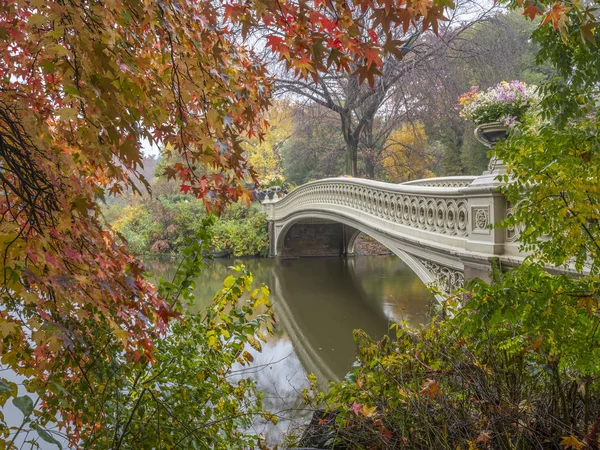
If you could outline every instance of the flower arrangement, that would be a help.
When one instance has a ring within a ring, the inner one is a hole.
[[[265,178],[265,180],[260,184],[264,188],[268,188],[277,186],[282,188],[286,186],[286,181],[284,176],[280,174],[274,174]]]
[[[537,103],[536,87],[514,79],[509,83],[504,81],[484,91],[480,91],[478,86],[472,86],[470,90],[459,97],[457,108],[461,117],[471,121],[478,125],[493,122],[501,122],[505,125],[511,127],[521,120],[526,112]]]

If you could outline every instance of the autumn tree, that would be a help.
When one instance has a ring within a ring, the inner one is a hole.
[[[269,110],[266,117],[269,122],[269,128],[262,139],[255,138],[247,142],[246,146],[248,154],[248,161],[256,172],[258,182],[262,184],[266,182],[269,178],[277,174],[282,174],[282,148],[291,137],[292,129],[292,105],[287,101],[277,101]]]
[[[103,223],[97,201],[133,185],[141,170],[141,141],[178,154],[182,160],[166,170],[167,176],[179,179],[181,190],[202,199],[207,207],[219,210],[226,202],[250,197],[243,183],[256,177],[246,161],[242,141],[263,133],[272,83],[265,65],[232,34],[235,29],[245,34],[254,27],[271,27],[277,53],[298,76],[315,78],[330,69],[363,73],[361,79],[373,79],[385,54],[398,52],[398,43],[388,31],[418,21],[424,29],[437,29],[445,1],[391,5],[381,0],[316,2],[266,1],[105,2],[20,0],[0,3],[0,170],[2,250],[0,329],[2,363],[24,378],[27,388],[42,400],[34,423],[41,438],[49,436],[42,426],[56,420],[74,448],[105,423],[102,410],[84,400],[103,393],[92,369],[98,364],[141,364],[138,374],[155,363],[156,340],[164,337],[170,322],[182,312],[178,293],[186,284],[160,293],[143,277],[144,268]],[[364,24],[355,19],[359,10],[374,17],[385,35],[377,41],[369,37]],[[119,416],[115,425],[120,441],[133,436],[128,429],[138,408],[133,407],[129,420]],[[33,408],[30,398],[13,398],[29,424]],[[0,390],[2,403],[17,395],[16,387],[3,378]]]
[[[434,162],[431,150],[428,146],[428,141],[423,125],[423,123],[404,123],[401,128],[392,132],[386,142],[381,163],[383,172],[388,180],[392,182],[401,182],[433,177],[432,167]]]
[[[474,125],[468,123],[459,117],[456,107],[457,97],[474,85],[488,87],[504,80],[509,81],[515,79],[538,85],[555,75],[547,61],[537,66],[535,60],[539,45],[529,38],[537,26],[517,11],[505,11],[488,17],[483,21],[474,25],[449,45],[448,51],[439,57],[415,69],[408,79],[407,96],[414,98],[418,106],[412,111],[411,118],[423,122],[431,142],[436,142],[443,147],[445,153],[441,162],[438,175],[480,174],[487,166],[486,149],[473,136]]]
[[[282,150],[284,172],[286,179],[292,183],[299,185],[311,180],[337,176],[344,174],[344,165],[345,145],[335,116],[333,112],[317,104],[304,102],[296,104],[293,109],[292,130],[292,137],[286,143]]]

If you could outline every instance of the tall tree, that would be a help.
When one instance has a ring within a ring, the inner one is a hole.
[[[385,175],[388,180],[394,182],[403,182],[432,177],[435,174],[430,170],[433,165],[433,158],[429,150],[426,133],[422,123],[404,123],[401,128],[392,132],[385,144],[385,148],[382,161],[382,168]]]
[[[356,11],[355,20],[361,24],[366,36],[388,48],[397,48],[381,58],[375,54],[366,54],[364,64],[378,69],[365,74],[360,65],[351,65],[348,73],[338,73],[333,70],[316,80],[297,80],[289,71],[280,70],[276,84],[279,91],[303,97],[333,111],[337,115],[346,146],[346,174],[358,176],[359,149],[362,141],[365,152],[373,151],[376,145],[379,152],[393,126],[400,124],[396,116],[406,119],[407,110],[412,108],[411,100],[407,101],[403,91],[407,78],[417,67],[424,66],[443,55],[452,41],[458,38],[470,26],[488,15],[491,11],[479,7],[470,1],[459,3],[451,17],[442,19],[446,22],[433,30],[440,33],[425,33],[422,27],[427,26],[428,19],[407,24],[400,30],[373,29],[379,22],[377,16]],[[366,157],[366,177],[373,178],[375,174],[372,158]],[[376,128],[378,123],[384,125],[386,132],[382,134]],[[468,26],[459,24],[466,17],[470,17]],[[380,114],[386,118],[376,123],[375,118]],[[391,103],[395,104],[385,112],[385,107]],[[369,84],[362,83],[365,78],[369,79]]]
[[[412,118],[423,122],[430,140],[439,142],[446,149],[440,170],[441,175],[480,174],[487,165],[486,149],[473,138],[473,127],[457,115],[456,104],[458,96],[469,89],[473,85],[484,87],[492,86],[501,81],[516,79],[532,84],[539,84],[553,75],[553,69],[546,63],[536,66],[535,59],[539,46],[530,40],[530,36],[537,24],[528,21],[519,11],[505,12],[491,16],[467,30],[461,37],[450,44],[448,51],[435,60],[431,60],[414,71],[407,89],[418,105],[412,112]]]
[[[292,138],[288,140],[282,149],[283,165],[285,176],[288,181],[295,184],[302,184],[308,181],[340,175],[344,173],[344,163],[345,145],[337,123],[336,117],[332,111],[313,103],[306,104],[296,104],[293,109],[292,122]]]
[[[248,154],[248,160],[251,165],[257,174],[257,179],[259,183],[264,183],[270,178],[276,175],[281,175],[283,171],[282,164],[282,148],[291,137],[292,129],[292,107],[289,101],[276,101],[266,116],[270,125],[262,140],[257,137],[247,142],[246,146]]]

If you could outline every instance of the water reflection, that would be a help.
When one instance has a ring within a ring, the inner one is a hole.
[[[289,413],[301,405],[301,390],[307,386],[306,373],[314,373],[320,381],[339,380],[348,372],[354,359],[355,349],[352,334],[354,329],[362,329],[375,338],[383,337],[392,323],[405,320],[414,326],[426,321],[431,296],[423,284],[407,265],[395,256],[378,257],[280,260],[270,259],[216,260],[207,265],[196,285],[196,307],[203,308],[210,304],[212,297],[222,286],[222,281],[230,272],[229,267],[244,263],[253,274],[256,287],[263,283],[270,287],[273,306],[277,321],[276,333],[263,347],[263,353],[254,353],[254,362],[250,368],[234,368],[241,371],[237,376],[250,376],[256,380],[259,390],[265,394],[265,407],[289,420],[305,420],[308,413],[297,413],[295,417]],[[282,420],[276,428],[261,422],[256,423],[256,433],[266,433],[270,444],[280,441],[289,424]],[[174,276],[177,260],[155,260],[146,262],[152,272],[168,277]]]

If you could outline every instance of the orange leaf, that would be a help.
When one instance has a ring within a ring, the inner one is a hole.
[[[541,14],[541,13],[535,5],[531,4],[529,4],[524,10],[523,16],[524,15],[529,16],[530,20],[533,20],[536,16]]]
[[[551,21],[554,29],[558,29],[560,21],[564,15],[569,9],[560,2],[556,2],[552,7],[546,14],[542,23],[544,25]]]
[[[487,446],[491,439],[489,431],[481,431],[477,438],[475,442],[478,444],[483,444],[481,445]]]
[[[430,399],[431,400],[432,400],[437,396],[442,396],[443,394],[441,390],[440,391],[439,386],[436,380],[430,379],[424,383],[424,384],[420,392],[421,395],[428,395]]]
[[[524,349],[524,351],[532,350],[533,351],[538,351],[543,342],[543,338],[541,336],[537,338],[534,343],[533,343]]]

